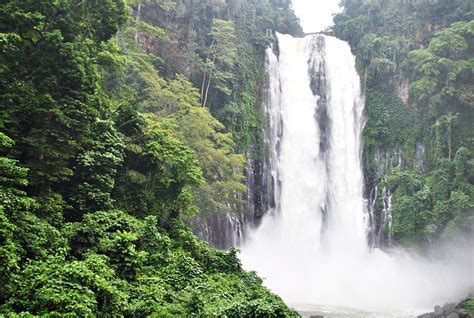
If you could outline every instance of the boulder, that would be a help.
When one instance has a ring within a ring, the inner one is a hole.
[[[467,310],[463,308],[459,308],[461,309],[457,309],[457,313],[459,314],[459,318],[470,318],[471,316]]]
[[[439,306],[435,306],[434,309],[434,317],[443,317],[444,313],[444,312],[443,308]]]
[[[455,311],[456,309],[456,304],[452,303],[448,303],[443,306],[443,310],[445,314],[448,314]]]

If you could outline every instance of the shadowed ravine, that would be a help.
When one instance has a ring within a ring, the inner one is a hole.
[[[386,252],[371,248],[367,243],[368,225],[366,207],[363,196],[363,178],[361,162],[361,135],[364,124],[364,99],[361,92],[360,80],[355,68],[355,61],[348,44],[335,38],[319,34],[299,38],[278,34],[278,57],[271,48],[267,50],[267,68],[269,83],[266,110],[270,128],[268,141],[271,160],[269,168],[274,179],[275,208],[267,213],[258,229],[249,234],[248,240],[242,247],[241,259],[247,269],[256,271],[265,278],[265,285],[303,313],[327,310],[325,316],[331,317],[330,311],[345,311],[319,305],[354,308],[365,311],[394,312],[406,317],[408,312],[422,312],[448,300],[464,296],[469,286],[469,259],[453,252],[448,261],[427,260],[400,250]]]

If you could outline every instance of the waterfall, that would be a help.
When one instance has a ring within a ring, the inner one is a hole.
[[[265,278],[265,284],[291,304],[320,304],[361,308],[393,309],[428,308],[464,291],[462,277],[470,272],[452,273],[446,264],[431,264],[400,250],[390,254],[368,247],[367,238],[370,231],[370,215],[363,197],[363,176],[361,162],[361,135],[364,124],[364,100],[361,93],[360,80],[355,68],[355,60],[347,43],[326,35],[313,35],[300,38],[277,34],[278,46],[275,50],[269,48],[266,53],[268,86],[265,108],[267,123],[268,168],[274,196],[274,202],[257,229],[249,233],[246,243],[242,246],[241,259],[245,268],[256,271]]]
[[[393,228],[392,226],[393,222],[392,209],[392,195],[390,191],[385,187],[383,187],[382,193],[383,211],[382,209],[383,217],[383,231],[387,238],[387,245],[390,246],[392,245]]]

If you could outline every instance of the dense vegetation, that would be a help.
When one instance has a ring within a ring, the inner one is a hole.
[[[397,242],[416,246],[444,236],[472,231],[474,219],[474,103],[474,19],[473,2],[469,0],[429,0],[409,1],[387,0],[343,0],[344,11],[336,16],[334,30],[337,36],[348,41],[357,57],[357,66],[365,84],[368,121],[364,134],[365,144],[365,165],[372,180],[368,182],[368,188],[377,183],[379,192],[377,206],[382,207],[382,190],[384,186],[393,193],[393,233],[389,233],[385,223],[385,235],[392,235]]]
[[[292,33],[301,31],[287,1],[215,1],[136,0],[125,3],[120,0],[95,1],[45,0],[13,0],[2,2],[0,9],[0,283],[0,315],[29,317],[34,316],[173,316],[283,317],[297,315],[263,287],[260,277],[242,270],[235,250],[225,252],[213,250],[193,236],[184,221],[197,213],[217,212],[239,203],[239,192],[243,191],[242,178],[243,153],[258,142],[260,119],[255,107],[258,94],[257,82],[262,79],[262,52],[270,40],[266,29]]]

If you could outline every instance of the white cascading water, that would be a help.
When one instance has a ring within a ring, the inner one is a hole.
[[[267,50],[268,93],[266,109],[269,128],[267,133],[270,152],[270,168],[274,177],[275,209],[268,211],[258,228],[250,233],[246,243],[242,247],[241,259],[246,269],[257,271],[269,288],[295,307],[312,304],[320,304],[386,312],[396,310],[429,309],[452,298],[463,297],[472,284],[472,272],[469,266],[455,266],[443,262],[433,263],[402,251],[387,254],[377,249],[371,249],[367,243],[368,224],[363,192],[363,177],[361,163],[361,134],[364,124],[364,104],[354,58],[347,43],[329,36],[313,35],[302,38],[294,38],[288,35],[277,34],[279,56],[271,49]]]

